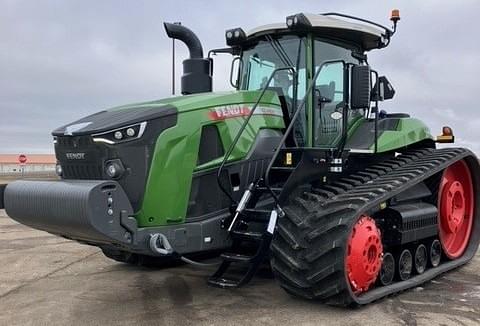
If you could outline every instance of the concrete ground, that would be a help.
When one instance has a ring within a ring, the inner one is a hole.
[[[82,245],[20,225],[5,216],[5,212],[0,210],[0,325],[164,325],[329,325],[480,325],[480,252],[470,264],[415,289],[364,307],[355,309],[339,309],[291,297],[276,285],[273,279],[256,277],[250,286],[237,290],[224,290],[207,287],[205,280],[212,270],[199,269],[186,265],[174,268],[150,269],[122,264],[105,258],[97,248]]]

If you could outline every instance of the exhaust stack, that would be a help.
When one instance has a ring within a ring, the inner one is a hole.
[[[163,23],[168,37],[182,41],[189,48],[190,58],[183,61],[183,74],[181,78],[181,93],[185,95],[212,91],[211,61],[209,59],[203,58],[203,49],[200,41],[196,35],[189,29],[183,26],[169,23]]]

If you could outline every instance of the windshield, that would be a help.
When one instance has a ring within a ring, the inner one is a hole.
[[[293,114],[294,109],[304,96],[306,91],[306,71],[305,67],[306,55],[305,47],[306,45],[305,38],[291,35],[287,36],[273,38],[267,36],[252,47],[243,50],[240,77],[240,90],[260,90],[266,85],[268,80],[275,69],[283,67],[293,67],[296,69],[298,78],[297,84],[299,88],[294,88],[294,78],[291,71],[287,70],[277,71],[268,87],[277,92],[280,96],[284,96],[286,105],[290,116]],[[305,141],[306,114],[302,114],[295,122],[294,132],[294,136],[298,145],[303,145]]]
[[[305,44],[304,39],[296,36],[286,36],[273,39],[270,38],[262,40],[250,48],[244,49],[242,57],[242,69],[240,77],[240,90],[261,90],[266,84],[273,71],[278,68],[291,66],[297,68],[299,79],[299,91],[294,95],[293,76],[291,72],[286,70],[277,72],[268,87],[274,88],[285,96],[288,104],[291,105],[294,97],[303,98],[305,91]]]

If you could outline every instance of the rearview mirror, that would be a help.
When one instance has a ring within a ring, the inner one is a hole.
[[[230,76],[230,83],[233,88],[238,89],[239,87],[239,75],[241,63],[241,61],[240,57],[235,57],[232,61],[231,65]]]
[[[385,76],[380,76],[372,91],[372,100],[376,100],[380,101],[392,99],[393,98],[395,94],[395,90],[391,84]],[[378,84],[378,95],[377,92],[377,82]]]
[[[369,108],[370,104],[371,88],[371,73],[370,66],[366,65],[354,65],[351,70],[351,109],[364,109]]]

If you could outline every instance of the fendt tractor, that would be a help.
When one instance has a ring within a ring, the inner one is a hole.
[[[248,284],[259,268],[269,264],[278,283],[290,294],[335,305],[364,304],[418,285],[468,262],[475,255],[480,239],[479,199],[480,169],[476,156],[467,149],[436,145],[454,142],[453,130],[446,126],[435,138],[423,122],[404,113],[390,113],[379,107],[379,103],[393,98],[395,91],[390,82],[368,65],[367,52],[389,46],[400,19],[398,10],[393,10],[390,28],[358,17],[335,13],[316,14],[300,13],[286,17],[285,22],[257,27],[247,33],[240,28],[228,29],[225,34],[228,47],[210,50],[206,59],[199,39],[190,29],[178,24],[164,23],[168,37],[182,41],[188,48],[190,57],[183,61],[182,96],[116,107],[83,118],[53,131],[53,140],[57,161],[56,172],[62,179],[54,181],[15,181],[3,187],[2,205],[9,216],[20,223],[86,244],[99,247],[108,258],[131,264],[153,263],[161,265],[181,260],[195,264],[207,264],[197,256],[217,252],[218,269],[208,280],[208,284],[223,288],[235,288]],[[230,78],[234,91],[212,92],[213,59],[215,54],[229,54],[233,57]]]

